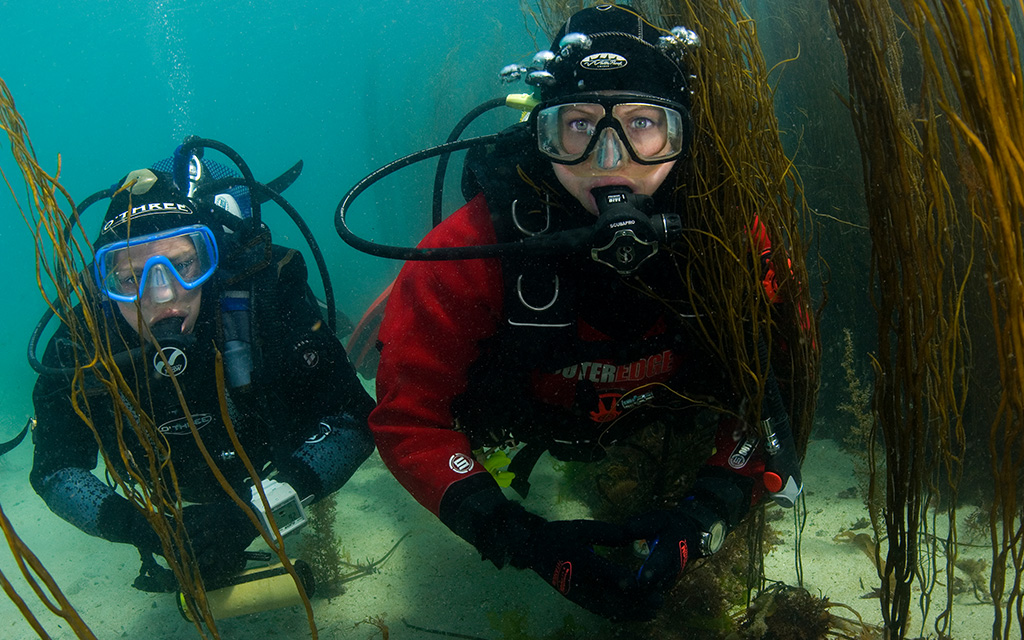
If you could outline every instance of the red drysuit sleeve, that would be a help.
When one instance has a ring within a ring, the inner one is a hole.
[[[443,261],[410,261],[403,267],[391,291],[380,331],[382,351],[376,380],[378,403],[369,420],[381,458],[403,486],[425,507],[437,514],[442,497],[450,484],[485,471],[473,458],[467,436],[453,430],[452,401],[466,389],[468,368],[478,358],[480,341],[496,333],[502,315],[503,288],[500,264],[497,258]],[[496,242],[493,226],[483,195],[479,195],[428,234],[420,246],[429,247],[482,245]]]

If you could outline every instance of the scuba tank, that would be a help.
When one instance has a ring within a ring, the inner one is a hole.
[[[251,335],[251,290],[228,290],[223,293],[220,299],[222,323],[224,335],[224,349],[222,353],[225,373],[229,388],[240,388],[248,386],[251,382],[254,365]]]

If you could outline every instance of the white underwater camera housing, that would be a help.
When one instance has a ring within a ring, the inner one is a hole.
[[[307,523],[307,517],[303,504],[296,492],[289,484],[276,481],[272,479],[263,479],[261,484],[274,520],[282,536],[286,536],[300,529]],[[251,502],[264,530],[269,534],[272,532],[268,516],[256,487],[251,487]]]

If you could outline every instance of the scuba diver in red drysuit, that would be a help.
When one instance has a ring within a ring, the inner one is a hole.
[[[379,334],[378,405],[369,418],[376,444],[387,466],[412,495],[497,567],[531,568],[573,602],[612,620],[650,619],[689,561],[712,554],[766,492],[788,505],[801,493],[799,466],[788,431],[765,435],[738,419],[743,401],[692,317],[672,312],[646,290],[672,294],[683,285],[660,243],[682,231],[678,215],[670,215],[675,166],[687,153],[691,137],[688,49],[698,40],[688,29],[659,30],[627,7],[603,5],[586,9],[570,17],[547,52],[538,53],[528,79],[539,102],[528,118],[480,152],[469,155],[463,188],[476,196],[427,235],[418,248],[476,246],[546,238],[568,245],[585,229],[589,250],[407,263],[391,289]],[[682,501],[653,508],[622,523],[593,520],[550,521],[531,513],[505,494],[474,452],[486,447],[525,443],[512,460],[513,487],[525,494],[529,472],[540,453],[547,450],[558,460],[598,461],[606,449],[658,419],[680,431],[708,428],[703,406],[719,407],[712,420],[716,452],[706,460]],[[597,554],[593,546],[620,546],[643,539],[649,549],[639,570]],[[752,231],[769,297],[775,289],[767,233],[755,222]],[[767,448],[790,447],[766,472]]]

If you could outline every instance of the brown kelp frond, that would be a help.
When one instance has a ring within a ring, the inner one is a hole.
[[[1024,201],[1024,165],[1020,141],[1024,138],[1024,99],[1013,11],[1020,26],[1020,5],[977,1],[902,0],[896,15],[889,3],[860,0],[830,3],[837,32],[847,54],[851,111],[861,148],[871,226],[879,343],[874,406],[878,435],[885,440],[885,527],[889,544],[886,565],[896,584],[890,597],[882,590],[886,630],[895,637],[904,637],[912,604],[911,585],[917,581],[925,613],[935,587],[945,587],[945,604],[936,621],[936,633],[946,637],[952,621],[955,569],[966,571],[974,584],[978,566],[958,560],[956,505],[965,471],[976,473],[967,459],[990,461],[995,490],[989,526],[992,544],[991,595],[996,617],[994,637],[1019,637],[1024,624],[1021,562],[1009,558],[1019,558],[1024,530],[1019,518],[1019,469],[1024,461],[1024,376],[1018,363],[1024,355],[1024,281],[1024,245],[1020,236]],[[949,532],[941,537],[930,534],[941,514]],[[938,585],[939,559],[945,558],[945,585]],[[967,445],[988,441],[988,451],[975,451]],[[911,91],[919,95],[913,106],[904,93]],[[973,404],[972,422],[964,413]]]
[[[7,134],[12,154],[21,172],[28,194],[28,202],[22,207],[7,175],[0,171],[24,219],[37,238],[47,238],[56,243],[63,229],[62,221],[66,220],[61,207],[61,200],[75,212],[73,201],[58,181],[59,165],[55,176],[51,176],[39,165],[24,122],[16,108],[13,97],[5,83],[0,78],[0,125]],[[93,640],[95,636],[63,593],[56,582],[28,546],[17,535],[13,526],[0,506],[0,526],[14,558],[24,578],[39,599],[51,613],[63,619],[78,638]],[[42,638],[48,637],[42,625],[5,575],[0,571],[0,585],[35,632]],[[37,280],[42,281],[38,265],[42,245],[37,241]],[[62,246],[66,255],[78,249],[74,247]],[[58,296],[68,296],[67,288],[58,291]]]

